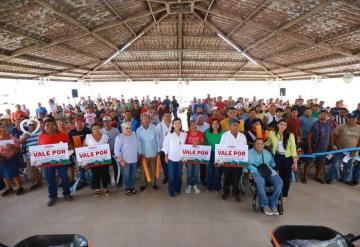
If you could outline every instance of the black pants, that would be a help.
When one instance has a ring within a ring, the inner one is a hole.
[[[92,167],[91,169],[95,187],[95,189],[100,189],[101,185],[101,181],[102,182],[102,186],[105,190],[106,189],[108,185],[109,171],[109,166],[107,165],[105,165],[103,166]]]
[[[160,153],[160,158],[161,164],[163,171],[163,173],[165,178],[168,179],[168,167],[166,162],[165,161],[165,154],[162,150]]]
[[[112,157],[112,164],[114,173],[114,177],[115,183],[116,184],[122,185],[122,176],[121,171],[120,171],[119,171],[118,167],[118,166],[114,157]],[[120,172],[120,175],[119,181],[117,184],[116,182],[118,175],[119,172]],[[109,178],[109,185],[111,181],[110,180],[110,175]]]
[[[230,167],[225,167],[223,168],[224,174],[224,180],[223,191],[225,194],[229,194],[230,192],[230,184],[232,187],[232,194],[235,195],[239,195],[240,192],[239,187],[239,183],[240,177],[242,173],[242,168]]]
[[[200,164],[200,180],[203,185],[206,186],[207,170],[207,165],[205,164]]]
[[[285,155],[282,155],[277,153],[275,156],[276,170],[277,170],[279,171],[279,175],[283,181],[283,185],[282,194],[283,197],[288,197],[288,193],[290,186],[291,181],[292,171],[293,158],[291,157],[286,158]]]

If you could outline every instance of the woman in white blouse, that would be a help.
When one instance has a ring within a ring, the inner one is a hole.
[[[172,123],[172,127],[170,132],[167,136],[166,134],[163,145],[163,150],[165,154],[165,161],[168,165],[168,189],[170,196],[174,196],[181,193],[182,175],[182,166],[180,158],[180,151],[181,145],[184,145],[186,140],[186,133],[182,129],[182,123],[180,118],[175,118]]]
[[[91,169],[94,183],[95,187],[95,191],[94,196],[97,197],[101,194],[101,184],[102,182],[103,191],[106,197],[110,195],[110,191],[108,190],[109,174],[109,165],[99,164],[99,166],[92,167]],[[85,140],[85,146],[92,146],[105,144],[109,142],[109,138],[106,134],[102,134],[100,125],[96,123],[91,126],[91,130],[92,132],[91,134],[87,134]]]

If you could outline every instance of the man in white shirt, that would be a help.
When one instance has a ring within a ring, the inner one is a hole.
[[[172,117],[171,113],[168,112],[164,114],[163,119],[157,126],[157,129],[158,127],[160,133],[160,137],[161,149],[162,150],[162,146],[164,140],[170,131],[172,127],[172,122],[171,124]],[[162,151],[161,151],[160,152],[160,158],[163,171],[164,175],[164,180],[163,178],[162,184],[166,184],[168,180],[168,173],[167,164],[165,161],[165,153]]]
[[[223,191],[222,200],[226,200],[229,195],[230,191],[230,184],[232,187],[232,193],[236,201],[240,202],[241,200],[239,194],[240,193],[239,186],[239,180],[242,172],[242,168],[232,167],[224,167],[224,178]],[[229,120],[230,124],[230,130],[224,133],[221,138],[220,144],[230,146],[238,146],[247,145],[246,136],[239,131],[239,123],[237,119],[233,118]]]

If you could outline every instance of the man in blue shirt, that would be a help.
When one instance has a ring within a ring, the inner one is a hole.
[[[150,124],[150,115],[144,112],[141,118],[142,118],[142,125],[136,130],[136,134],[138,143],[138,152],[141,156],[141,158],[146,159],[147,165],[152,181],[154,181],[153,188],[155,190],[159,189],[156,183],[156,162],[157,156],[161,150],[162,143],[160,143],[160,133],[158,129],[154,124]],[[144,167],[141,165],[141,184],[140,191],[145,190],[147,185],[145,175]]]
[[[274,159],[271,153],[264,149],[264,143],[262,139],[256,139],[253,149],[249,150],[248,159],[248,165],[243,172],[249,172],[249,176],[253,178],[258,191],[259,199],[259,204],[264,214],[269,215],[279,215],[277,208],[278,204],[278,200],[281,194],[282,190],[283,183],[279,175],[274,171],[275,164]],[[266,178],[259,174],[258,167],[262,164],[266,164],[271,171],[271,175]],[[267,197],[265,187],[265,182],[269,182],[273,187],[273,192],[270,198]]]
[[[47,115],[47,111],[46,108],[41,105],[41,103],[38,103],[38,108],[36,109],[36,113],[37,119],[41,119],[45,117]]]

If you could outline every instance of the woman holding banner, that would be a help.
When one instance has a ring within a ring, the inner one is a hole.
[[[204,135],[205,139],[205,144],[207,145],[211,145],[211,151],[210,162],[207,169],[207,191],[211,191],[213,190],[217,193],[220,191],[221,187],[221,168],[215,165],[214,160],[215,162],[215,145],[220,143],[221,137],[224,132],[222,131],[220,123],[218,119],[214,118],[211,122],[210,128],[209,129],[205,131]]]
[[[0,125],[0,143],[1,141],[0,148],[0,178],[2,178],[6,186],[6,190],[0,195],[4,197],[7,196],[13,192],[12,185],[14,179],[18,189],[15,194],[20,195],[24,193],[24,191],[21,180],[19,174],[19,152],[21,148],[18,140],[14,137],[10,136],[10,135],[6,127]]]
[[[109,174],[109,165],[107,164],[96,164],[96,166],[92,167],[91,166],[91,170],[95,187],[94,197],[98,197],[101,193],[101,184],[102,182],[103,191],[105,195],[106,196],[110,196],[110,191],[108,190]],[[91,134],[87,134],[85,140],[85,146],[94,146],[99,145],[106,144],[109,142],[109,138],[106,134],[102,134],[100,126],[97,122],[91,126]]]
[[[199,186],[199,168],[200,164],[191,164],[191,161],[186,163],[187,169],[187,186],[185,192],[190,194],[193,187],[196,194],[197,192],[197,194],[201,192]],[[202,132],[201,131],[197,131],[197,125],[195,120],[191,120],[189,123],[189,130],[187,133],[186,141],[185,144],[189,144],[195,146],[204,144],[204,136]]]
[[[122,130],[122,134],[118,135],[115,140],[114,152],[122,168],[123,172],[123,182],[125,190],[126,195],[133,195],[137,193],[135,186],[136,171],[138,159],[138,143],[135,132],[132,132],[132,127],[131,122],[124,122],[121,126]]]
[[[275,156],[276,170],[278,170],[280,176],[283,181],[282,195],[284,199],[288,197],[288,191],[289,191],[292,174],[292,171],[296,171],[297,167],[297,151],[294,134],[289,132],[287,128],[287,124],[286,120],[282,119],[276,125],[275,131],[271,131],[268,139],[265,144],[267,146],[271,146],[273,155]]]
[[[166,134],[163,145],[163,150],[165,154],[165,161],[168,165],[168,188],[169,194],[173,197],[181,193],[182,175],[182,166],[180,162],[181,145],[185,144],[186,138],[186,133],[182,131],[182,123],[180,118],[175,118],[172,123],[172,127],[170,132],[167,136]]]
[[[56,203],[57,199],[57,191],[56,174],[56,170],[61,178],[64,200],[71,201],[74,199],[70,194],[67,171],[67,167],[61,164],[53,166],[47,167],[43,169],[45,174],[48,185],[49,200],[47,204],[49,208]],[[55,144],[63,142],[68,143],[69,139],[66,133],[57,131],[56,123],[54,119],[50,118],[44,121],[44,132],[39,136],[38,140],[38,144],[40,145]]]

